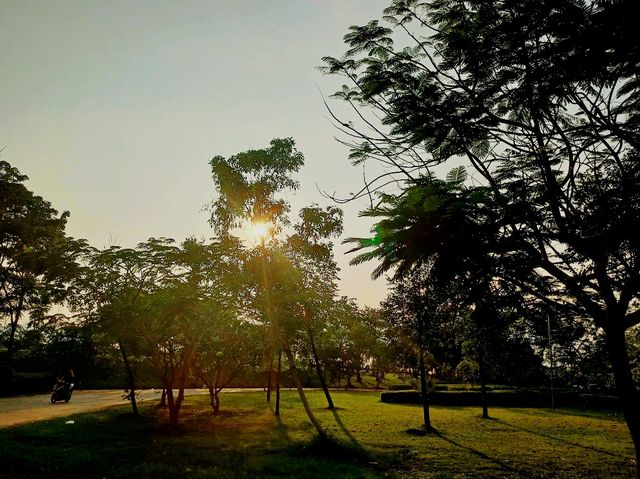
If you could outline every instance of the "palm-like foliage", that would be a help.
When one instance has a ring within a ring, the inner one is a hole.
[[[357,244],[350,252],[361,252],[350,262],[355,265],[376,259],[381,261],[371,274],[374,279],[396,267],[395,278],[403,277],[409,272],[430,262],[436,277],[449,280],[455,272],[479,270],[484,267],[490,254],[497,249],[497,232],[500,224],[499,218],[491,207],[492,201],[488,189],[479,187],[465,189],[462,183],[465,173],[455,169],[448,176],[448,181],[423,178],[415,182],[400,195],[382,195],[379,205],[363,212],[363,216],[382,217],[372,231],[375,235],[371,238],[348,238],[344,242]]]

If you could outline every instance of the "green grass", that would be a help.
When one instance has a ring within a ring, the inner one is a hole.
[[[0,477],[76,477],[197,478],[288,477],[359,478],[382,477],[456,478],[479,477],[518,478],[557,478],[632,477],[632,446],[624,421],[613,413],[573,410],[552,411],[543,409],[492,409],[492,420],[481,420],[478,408],[433,407],[432,418],[437,433],[425,436],[408,435],[406,430],[420,426],[421,410],[416,406],[379,403],[379,393],[363,392],[332,392],[339,411],[326,411],[320,391],[308,393],[315,412],[334,440],[324,443],[316,440],[295,393],[286,391],[283,396],[281,421],[275,418],[262,393],[229,394],[222,397],[222,413],[216,418],[210,413],[204,396],[187,398],[180,428],[174,431],[167,427],[165,414],[149,404],[142,407],[143,417],[135,420],[122,407],[6,429],[0,429]],[[64,425],[67,419],[75,419],[75,425]]]

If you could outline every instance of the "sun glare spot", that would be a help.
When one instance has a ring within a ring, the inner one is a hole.
[[[268,224],[260,222],[256,222],[258,223],[253,223],[253,234],[257,239],[261,240],[267,237],[269,232]]]

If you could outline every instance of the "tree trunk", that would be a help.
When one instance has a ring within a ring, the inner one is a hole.
[[[177,423],[182,404],[184,400],[184,387],[180,387],[178,391],[178,395],[176,400],[175,403],[175,426]]]
[[[278,353],[278,361],[276,381],[276,401],[274,414],[279,417],[280,413],[280,388],[281,368],[282,350],[280,349]]]
[[[183,401],[185,396],[184,394],[186,382],[193,356],[193,351],[189,349],[184,354],[182,360],[182,365],[180,369],[180,375],[178,379],[178,395],[174,403],[174,410],[173,415],[170,414],[172,426],[176,426]]]
[[[638,406],[640,403],[640,397],[633,381],[624,331],[622,328],[614,327],[605,329],[605,332],[609,356],[613,369],[617,394],[620,400],[622,406],[623,412],[635,449],[636,476],[640,478],[640,410]]]
[[[173,387],[167,387],[167,398],[169,413],[169,422],[172,427],[176,426],[178,422],[178,412],[176,409],[176,402],[173,393]]]
[[[484,352],[480,351],[478,359],[478,364],[480,380],[481,392],[482,414],[484,419],[489,419],[488,408],[488,404],[486,386],[486,381],[484,363]]]
[[[163,388],[162,390],[161,399],[159,407],[164,408],[166,408],[166,388]]]
[[[272,381],[273,369],[273,359],[271,355],[270,354],[269,363],[268,373],[267,384],[267,391],[266,398],[267,402],[270,402],[271,398]]]
[[[302,385],[295,362],[293,355],[289,347],[284,347],[283,349],[290,365],[290,370],[296,385],[297,390],[306,413],[321,438],[326,438],[326,434],[322,427],[313,413],[310,407],[302,386]]]
[[[10,323],[10,332],[7,347],[6,355],[7,363],[11,366],[14,351],[15,337],[17,329],[18,323],[13,321],[13,318]]]
[[[130,365],[128,356],[123,345],[123,340],[119,338],[118,343],[119,347],[127,375],[128,385],[130,394],[130,398],[132,407],[132,412],[134,416],[138,416],[138,410],[136,398],[135,382],[133,373]]]
[[[317,350],[314,339],[312,330],[308,327],[307,330],[311,346],[314,365],[323,391],[328,404],[328,410],[334,410],[335,408],[333,401],[328,389],[325,379],[324,375],[322,372]]]
[[[11,367],[14,352],[15,344],[15,337],[20,318],[22,314],[22,310],[24,302],[24,296],[21,296],[19,300],[18,305],[15,311],[11,313],[10,320],[10,332],[7,347],[6,358],[7,362]]]
[[[210,386],[207,387],[209,394],[210,402],[210,406],[211,406],[215,416],[217,413],[215,405],[215,388],[213,387],[208,387]]]
[[[220,404],[220,402],[219,391],[216,390],[214,394],[214,403],[213,407],[214,411],[214,414],[217,415],[219,414]]]
[[[429,394],[427,387],[427,383],[424,359],[424,348],[421,346],[419,354],[419,359],[420,379],[422,392],[421,396],[423,409],[424,429],[428,431],[432,430],[430,419],[430,415]]]

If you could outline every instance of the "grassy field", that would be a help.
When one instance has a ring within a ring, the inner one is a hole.
[[[518,478],[557,478],[632,477],[632,446],[624,422],[616,414],[575,410],[490,409],[493,419],[481,420],[478,408],[433,407],[432,418],[438,433],[425,436],[408,435],[407,430],[420,425],[421,410],[416,406],[379,403],[379,393],[360,392],[334,392],[334,399],[339,409],[333,412],[326,410],[320,392],[308,393],[315,411],[335,441],[326,443],[314,441],[313,429],[306,419],[295,392],[285,391],[283,396],[281,421],[275,418],[262,393],[236,393],[222,396],[221,415],[215,417],[210,413],[204,396],[187,398],[181,427],[174,431],[167,428],[165,414],[150,403],[142,406],[143,417],[134,419],[121,407],[8,429],[0,429],[0,477],[175,478],[309,477],[364,478],[378,477],[407,478],[455,478],[478,477]],[[67,419],[74,419],[75,425],[64,425]]]

